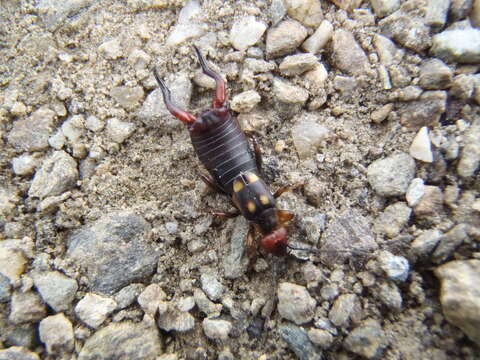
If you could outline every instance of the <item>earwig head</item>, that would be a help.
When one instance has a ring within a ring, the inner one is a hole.
[[[260,243],[262,248],[263,248],[268,252],[273,254],[277,256],[285,256],[288,243],[287,236],[287,231],[285,227],[280,227],[262,238]]]

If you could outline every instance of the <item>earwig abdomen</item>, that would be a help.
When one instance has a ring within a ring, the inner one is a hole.
[[[246,137],[235,118],[228,113],[229,116],[217,117],[214,112],[207,112],[201,115],[201,121],[205,124],[205,128],[200,132],[194,133],[190,130],[191,140],[193,145],[200,160],[215,180],[217,184],[228,194],[232,194],[233,180],[240,174],[246,172],[258,173],[254,155],[250,148]]]

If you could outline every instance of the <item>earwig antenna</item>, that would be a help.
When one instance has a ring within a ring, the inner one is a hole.
[[[316,249],[312,247],[310,248],[301,248],[290,245],[287,245],[287,248],[292,249],[290,250],[305,251],[319,254],[324,253],[350,253],[362,255],[365,255],[370,254],[366,251],[353,249],[349,250],[328,250]]]

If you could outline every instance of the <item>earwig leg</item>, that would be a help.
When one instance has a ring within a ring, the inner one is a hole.
[[[194,45],[195,50],[201,66],[203,73],[208,76],[213,78],[216,83],[216,94],[214,98],[213,104],[213,108],[216,109],[224,107],[227,101],[227,97],[225,83],[222,77],[217,73],[210,68],[207,63],[205,59],[198,48]]]
[[[196,170],[196,173],[204,183],[214,191],[223,195],[227,195],[225,191],[209,176],[205,174],[199,170]]]
[[[263,164],[262,153],[260,148],[256,137],[254,131],[250,131],[246,130],[248,131],[244,131],[246,136],[250,138],[254,147],[256,164],[259,171],[262,173],[264,171],[262,170]]]
[[[283,194],[283,193],[294,190],[295,189],[301,187],[305,185],[304,183],[300,183],[302,184],[297,184],[291,185],[291,184],[280,187],[273,195],[274,198],[277,198]]]
[[[229,212],[216,211],[212,212],[212,216],[213,215],[225,218],[234,218],[240,215],[241,213],[237,209]]]
[[[154,68],[153,72],[162,92],[163,98],[165,105],[172,115],[173,115],[186,124],[189,125],[195,122],[196,118],[194,115],[182,110],[172,102],[170,90],[167,87],[163,81],[159,76],[155,68]]]

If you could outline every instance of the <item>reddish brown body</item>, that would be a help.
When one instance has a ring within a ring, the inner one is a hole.
[[[283,225],[293,217],[291,213],[276,208],[275,198],[292,188],[288,186],[280,189],[273,195],[260,177],[261,155],[256,141],[253,137],[255,152],[251,149],[247,137],[227,107],[227,99],[224,81],[219,75],[210,69],[199,50],[195,47],[203,72],[216,80],[216,94],[211,108],[203,111],[198,117],[177,107],[171,102],[170,92],[156,72],[154,72],[161,89],[166,107],[171,113],[188,126],[192,143],[199,158],[210,174],[211,178],[204,174],[200,174],[201,178],[210,186],[219,192],[229,196],[237,211],[230,213],[221,213],[221,215],[231,217],[241,214],[252,223],[249,233],[248,241],[251,245],[255,245],[255,230],[263,234],[260,244],[265,250],[276,255],[284,255],[288,245],[286,229]]]

